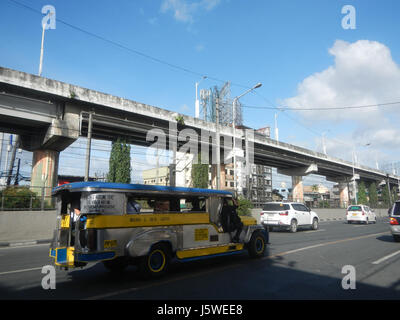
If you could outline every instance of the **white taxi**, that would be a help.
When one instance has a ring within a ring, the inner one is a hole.
[[[365,205],[352,205],[347,208],[346,215],[346,219],[349,224],[355,222],[368,224],[371,222],[376,223],[376,215],[372,209]]]

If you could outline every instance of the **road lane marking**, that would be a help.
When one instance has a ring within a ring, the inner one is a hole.
[[[0,250],[5,250],[24,248],[34,247],[41,246],[48,246],[49,248],[49,244],[47,243],[43,243],[45,244],[38,244],[22,245],[10,246],[4,247],[0,247]]]
[[[317,230],[313,230],[301,232],[300,230],[301,233],[309,233],[322,232],[327,230],[325,229],[319,229]]]
[[[0,275],[4,275],[9,274],[25,272],[32,271],[40,270],[44,267],[36,267],[38,268],[34,268],[26,269],[16,270],[4,272],[0,272]]]
[[[376,236],[386,234],[389,232],[387,231],[388,232],[384,232],[367,235],[352,238],[348,238],[329,242],[322,243],[314,245],[296,249],[287,251],[285,252],[279,253],[262,258],[265,259],[277,257],[299,252],[306,250],[324,246],[345,242],[362,239]]]
[[[388,259],[389,259],[394,256],[400,253],[400,249],[399,251],[397,251],[393,253],[383,257],[382,258],[377,260],[371,263],[374,264],[378,264]]]

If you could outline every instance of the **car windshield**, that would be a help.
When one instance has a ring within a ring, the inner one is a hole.
[[[263,211],[274,211],[289,210],[290,208],[288,204],[278,203],[268,203],[263,205]]]
[[[348,208],[348,211],[361,211],[362,210],[361,206],[352,206]]]
[[[396,215],[400,215],[400,202],[396,202],[394,206],[393,213],[391,214]]]

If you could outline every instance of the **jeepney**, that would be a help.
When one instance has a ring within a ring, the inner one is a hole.
[[[54,188],[52,192],[56,202],[57,220],[53,238],[50,248],[50,255],[54,260],[55,265],[65,269],[85,266],[89,263],[102,261],[106,268],[112,271],[120,271],[131,264],[137,265],[143,274],[153,276],[160,275],[165,272],[171,259],[175,258],[181,261],[186,261],[240,253],[247,249],[251,257],[260,257],[264,255],[267,244],[265,230],[253,217],[241,217],[243,228],[238,242],[232,243],[232,234],[221,227],[221,212],[224,200],[230,200],[234,197],[231,192],[219,190],[131,184],[96,182],[76,182]]]

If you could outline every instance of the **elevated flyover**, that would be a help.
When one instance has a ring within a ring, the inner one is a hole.
[[[53,186],[57,172],[59,153],[67,147],[80,136],[86,137],[88,132],[89,115],[92,114],[92,138],[112,141],[118,137],[122,137],[132,144],[144,146],[153,145],[154,141],[145,139],[150,129],[158,129],[168,134],[165,147],[168,149],[175,148],[171,142],[178,136],[183,140],[177,142],[177,148],[186,143],[185,136],[189,133],[194,135],[206,132],[211,138],[210,156],[212,154],[211,149],[216,147],[216,124],[156,107],[89,89],[19,71],[0,67],[0,131],[12,133],[20,135],[21,149],[35,152],[32,171],[32,183],[43,183],[43,176],[54,178],[47,178],[46,185]],[[313,173],[324,176],[329,180],[342,183],[344,189],[353,176],[353,163],[293,145],[276,141],[256,132],[248,137],[245,129],[236,129],[236,137],[242,144],[242,149],[254,155],[254,163],[278,168],[278,172],[292,176],[295,188],[299,186],[299,201],[302,197],[301,176]],[[398,177],[378,170],[356,164],[354,170],[366,183],[387,181],[391,184],[398,184]],[[232,128],[227,126],[219,126],[222,147],[225,140],[232,140]],[[222,149],[221,160],[225,156]],[[183,122],[177,122],[178,116]]]

